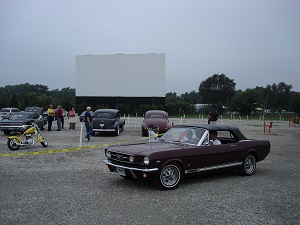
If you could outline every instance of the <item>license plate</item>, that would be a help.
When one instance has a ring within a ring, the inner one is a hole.
[[[121,175],[122,176],[126,176],[125,171],[124,169],[116,167],[116,170],[117,174]]]

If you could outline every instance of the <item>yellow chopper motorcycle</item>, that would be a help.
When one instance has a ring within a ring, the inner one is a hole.
[[[34,144],[39,142],[42,146],[46,148],[48,145],[48,143],[46,139],[41,132],[36,123],[32,123],[32,125],[24,125],[17,131],[17,135],[15,136],[11,136],[7,137],[8,139],[7,144],[9,148],[10,149],[14,151],[14,150],[18,150],[21,146],[35,145]]]

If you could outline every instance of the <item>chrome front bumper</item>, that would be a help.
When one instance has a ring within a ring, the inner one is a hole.
[[[116,130],[114,129],[104,129],[106,128],[102,129],[94,129],[93,127],[93,131],[102,132],[113,132]]]
[[[129,170],[134,171],[149,172],[158,171],[158,168],[147,168],[143,169],[132,167],[118,165],[113,163],[108,160],[104,160],[104,164],[105,163],[108,165],[120,168]]]

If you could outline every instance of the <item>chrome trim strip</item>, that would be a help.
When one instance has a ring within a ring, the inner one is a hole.
[[[8,125],[2,125],[1,127],[0,125],[0,129],[3,128],[21,128],[24,126],[22,125],[10,125],[12,126]]]
[[[218,169],[226,168],[236,166],[242,165],[242,162],[234,162],[232,163],[219,165],[208,167],[199,168],[190,170],[185,170],[185,174],[200,172],[208,171]]]
[[[149,172],[158,171],[158,168],[152,168],[148,169],[148,168],[143,169],[131,167],[118,165],[110,162],[109,160],[104,160],[103,162],[107,164],[107,165],[111,165],[112,166],[121,168],[129,170],[136,171]]]
[[[114,129],[107,129],[103,128],[105,129],[93,129],[93,131],[106,132],[106,131],[109,132],[113,132],[116,130]]]

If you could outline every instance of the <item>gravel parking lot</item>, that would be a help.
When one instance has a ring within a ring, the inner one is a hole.
[[[68,120],[65,121],[65,129],[58,131],[42,131],[49,143],[48,148],[44,148],[39,144],[14,151],[10,151],[6,145],[7,139],[2,131],[0,135],[0,224],[129,224],[259,224],[300,224],[300,171],[299,167],[300,155],[300,126],[291,127],[287,121],[274,122],[270,134],[264,134],[260,121],[253,121],[225,120],[218,123],[238,126],[247,138],[271,140],[271,152],[265,160],[257,164],[257,171],[251,177],[241,177],[234,171],[204,174],[187,178],[174,191],[159,191],[153,183],[136,180],[126,180],[108,171],[103,163],[105,146],[115,143],[144,142],[148,139],[142,137],[140,124],[143,118],[126,118],[125,130],[118,137],[107,135],[93,137],[91,142],[80,142],[80,127],[82,123],[78,122],[76,131],[68,130]],[[200,119],[185,119],[182,124],[206,123]],[[176,124],[180,123],[179,119],[170,120]]]

